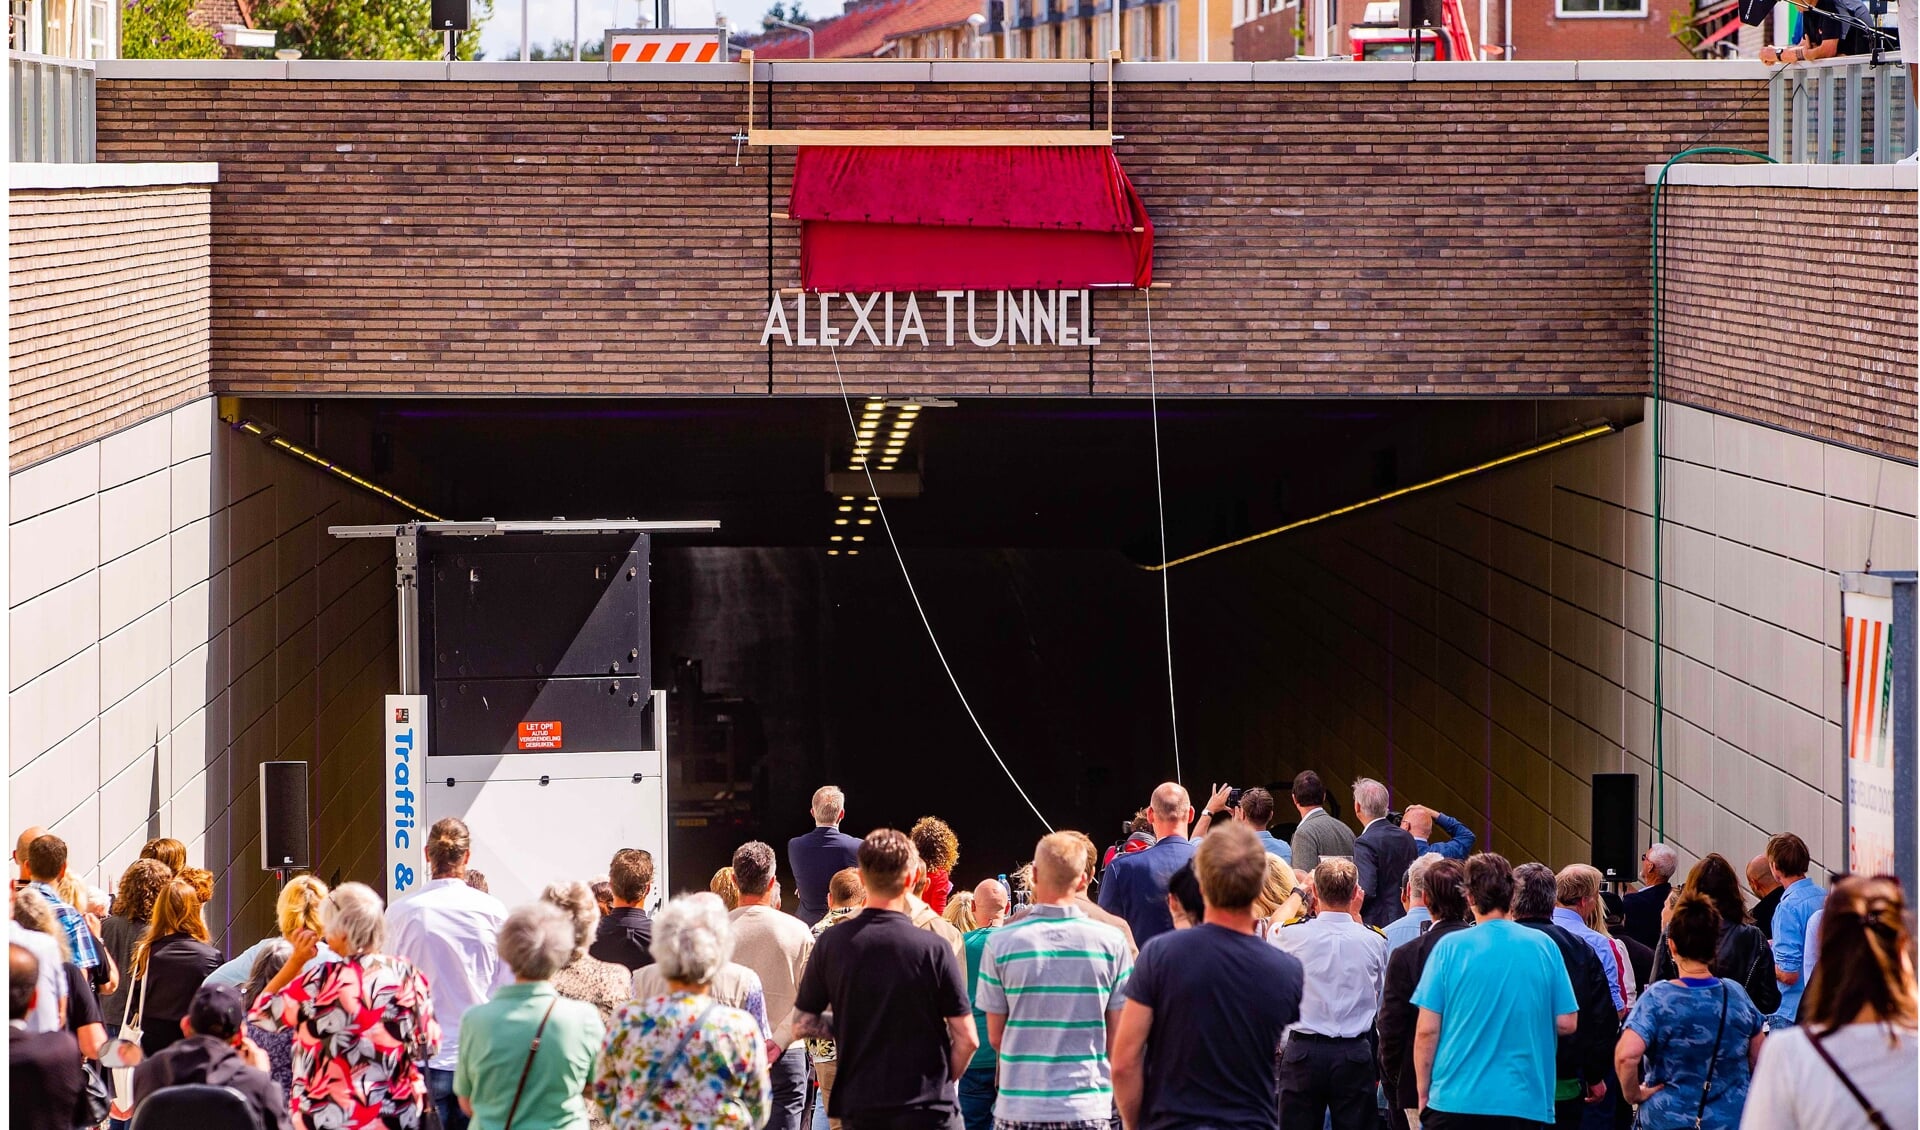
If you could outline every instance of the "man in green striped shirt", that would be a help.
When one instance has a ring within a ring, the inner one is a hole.
[[[986,1014],[989,1041],[999,1056],[999,1089],[994,1111],[997,1130],[1105,1128],[1115,1123],[1109,1059],[1110,1038],[1124,1004],[1122,992],[1131,968],[1127,941],[1117,929],[1090,920],[1074,901],[1086,884],[1083,843],[1072,833],[1054,833],[1039,841],[1033,864],[1034,905],[1022,920],[993,932],[986,943],[975,988],[975,1005]]]

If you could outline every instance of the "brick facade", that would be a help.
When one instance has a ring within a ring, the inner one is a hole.
[[[1664,388],[1672,399],[1912,461],[1915,457],[1916,369],[1916,193],[1911,190],[1687,186],[1665,189],[1662,283]],[[1794,247],[1818,260],[1819,270],[1782,272],[1766,269],[1777,247]]]
[[[830,393],[838,387],[827,351],[758,346],[769,289],[797,285],[797,228],[769,216],[785,207],[791,153],[733,152],[745,91],[731,84],[135,80],[106,77],[98,84],[101,158],[219,160],[214,233],[213,375],[217,390],[264,394]],[[1121,156],[1156,221],[1155,367],[1162,389],[1187,395],[1634,394],[1646,387],[1646,166],[1724,119],[1720,141],[1760,143],[1765,107],[1741,82],[1122,82],[1116,101]],[[1147,307],[1138,293],[1096,295],[1097,348],[840,350],[840,371],[852,389],[987,394],[1140,392],[1148,384]],[[784,83],[760,94],[764,120],[783,126],[1085,125],[1100,89],[1084,84]]]
[[[11,388],[10,463],[15,469],[100,437],[127,424],[207,395],[209,384],[209,328],[211,195],[206,184],[130,188],[12,192],[9,295]]]

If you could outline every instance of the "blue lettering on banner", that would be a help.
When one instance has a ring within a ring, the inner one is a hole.
[[[394,822],[394,849],[406,849],[410,844],[410,831],[414,826],[415,811],[413,805],[414,795],[410,787],[410,757],[414,740],[413,729],[396,733],[394,751],[396,759],[393,776]],[[400,883],[404,885],[411,881],[410,877]]]

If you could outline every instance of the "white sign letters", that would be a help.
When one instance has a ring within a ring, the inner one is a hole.
[[[925,316],[917,295],[880,292],[866,294],[826,292],[771,296],[760,343],[764,347],[776,341],[790,347],[851,347],[862,344],[879,348],[956,346],[962,337],[975,348],[1022,345],[1090,346],[1102,344],[1091,325],[1090,290],[970,291],[936,291]],[[934,321],[930,334],[926,318]]]

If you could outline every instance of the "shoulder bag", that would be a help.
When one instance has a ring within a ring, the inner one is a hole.
[[[532,1066],[540,1046],[544,1030],[559,999],[557,995],[543,1015],[534,1035],[507,1115],[502,1130],[510,1130]]]
[[[1827,1065],[1866,1114],[1868,1120],[1876,1130],[1891,1130],[1888,1120],[1859,1089],[1822,1044],[1823,1035],[1815,1035],[1808,1029],[1808,1043]]]
[[[139,1002],[131,1020],[123,1022],[116,1037],[124,1044],[138,1047],[143,1039],[144,1008],[146,1001],[146,989],[151,977],[144,974],[139,981]],[[112,1073],[113,1105],[122,1111],[131,1112],[134,1104],[133,1078],[134,1067],[114,1067]],[[133,997],[133,990],[129,988],[129,998]]]

